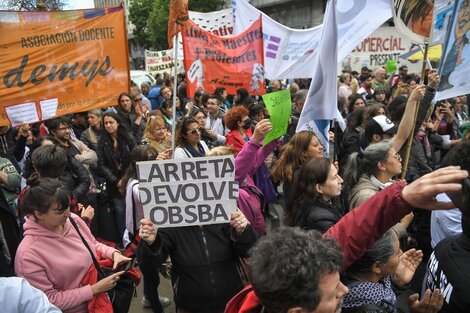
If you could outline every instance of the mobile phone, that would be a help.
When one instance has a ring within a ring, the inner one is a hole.
[[[125,271],[125,272],[130,270],[138,265],[137,260],[136,258],[133,258],[128,262],[119,266],[118,267],[116,271],[116,272]]]

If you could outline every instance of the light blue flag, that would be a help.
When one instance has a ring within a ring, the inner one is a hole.
[[[342,128],[346,127],[343,119],[337,108],[337,79],[336,75],[337,69],[337,49],[336,49],[338,37],[335,4],[335,0],[330,0],[327,5],[324,18],[321,38],[319,47],[318,58],[314,68],[314,72],[313,77],[305,103],[299,119],[296,131],[308,130],[314,132],[325,149],[325,154],[328,155],[329,145],[328,135],[330,123],[333,119],[337,120]]]

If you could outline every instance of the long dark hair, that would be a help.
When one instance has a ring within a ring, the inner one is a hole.
[[[131,111],[129,112],[135,113],[135,103],[133,99],[129,93],[123,92],[118,96],[118,108],[121,109],[120,101],[123,96],[125,96],[129,98],[131,102]]]
[[[157,156],[158,156],[158,152],[156,148],[155,148],[150,145],[138,145],[131,151],[130,158],[130,163],[124,174],[122,178],[122,182],[119,190],[121,194],[125,195],[126,189],[127,184],[130,179],[138,178],[137,171],[137,167],[135,163],[148,160],[148,153],[150,152]]]
[[[332,164],[328,158],[313,158],[301,166],[299,173],[293,180],[292,193],[289,198],[286,208],[285,224],[289,226],[293,226],[297,216],[299,216],[301,210],[306,208],[309,204],[320,200],[322,195],[316,191],[316,184],[322,184],[326,182]]]
[[[131,136],[130,132],[128,128],[122,121],[120,117],[117,113],[111,112],[105,112],[107,113],[103,114],[102,121],[103,126],[104,126],[104,118],[106,117],[110,117],[114,119],[118,124],[117,137],[118,141],[123,140],[128,141],[133,140]],[[112,139],[110,134],[106,131],[105,127],[103,127],[102,127],[101,131],[103,139],[103,137],[110,142],[112,142]]]
[[[188,128],[190,124],[195,123],[199,125],[197,121],[194,117],[183,117],[183,118],[179,120],[176,126],[175,135],[175,140],[176,146],[181,147],[183,147],[187,145],[187,136]]]

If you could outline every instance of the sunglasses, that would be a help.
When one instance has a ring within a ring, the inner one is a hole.
[[[200,132],[199,128],[195,128],[197,129],[190,130],[189,133],[194,135],[199,134],[200,134]]]
[[[142,101],[142,98],[135,98],[134,101]]]
[[[153,155],[155,156],[152,156],[148,157],[148,161],[153,161],[157,159],[157,156]]]

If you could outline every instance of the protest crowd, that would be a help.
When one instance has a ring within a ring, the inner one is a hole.
[[[470,236],[470,136],[469,99],[466,94],[434,101],[442,79],[438,69],[428,68],[423,74],[410,72],[405,64],[395,69],[362,67],[359,73],[346,64],[339,75],[333,70],[337,117],[327,122],[324,133],[301,128],[318,79],[258,79],[262,94],[241,87],[231,94],[222,83],[209,92],[201,87],[191,91],[188,74],[157,73],[154,82],[131,83],[128,90],[115,89],[116,104],[31,123],[0,127],[0,312],[36,312],[97,313],[128,312],[136,284],[143,283],[142,307],[160,313],[173,301],[177,313],[271,313],[402,312],[425,313],[470,312],[469,286]],[[171,279],[173,294],[160,294],[158,289],[161,279]],[[289,109],[280,118],[277,114],[282,104],[282,100]],[[233,210],[225,207],[224,197],[233,200]]]

